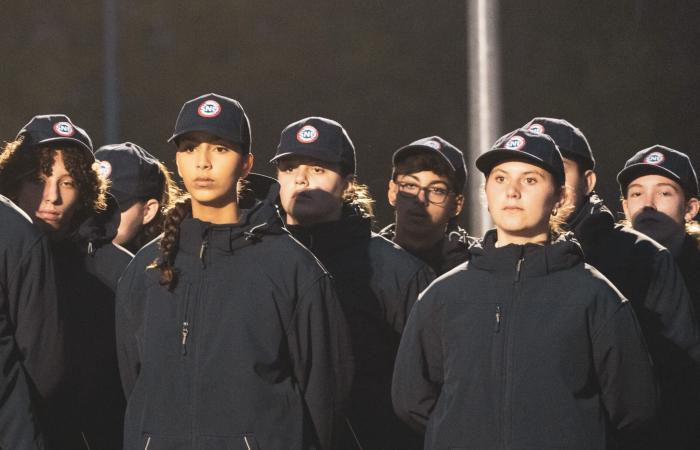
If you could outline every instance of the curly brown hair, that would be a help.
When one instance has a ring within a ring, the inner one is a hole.
[[[60,152],[63,158],[66,169],[75,181],[79,192],[79,204],[73,219],[71,229],[91,215],[105,210],[107,206],[106,199],[107,182],[99,175],[93,166],[94,161],[87,157],[83,150],[73,146],[58,144],[49,146],[33,147],[23,145],[23,138],[21,137],[14,141],[6,143],[0,155],[0,193],[16,202],[22,183],[33,177],[37,177],[41,175],[50,176],[56,155]]]

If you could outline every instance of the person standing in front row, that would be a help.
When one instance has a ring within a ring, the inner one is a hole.
[[[465,205],[463,192],[467,177],[467,170],[462,151],[437,135],[418,140],[397,150],[393,156],[392,178],[389,182],[388,195],[389,202],[395,209],[395,222],[383,228],[379,234],[391,240],[430,265],[438,276],[469,259],[468,247],[476,240],[457,224],[457,218]]]
[[[569,236],[556,233],[564,195],[564,168],[558,148],[549,137],[518,130],[498,140],[497,145],[477,159],[476,166],[486,176],[485,193],[490,214],[496,228],[487,232],[480,244],[473,245],[471,259],[436,280],[416,302],[400,343],[391,392],[397,414],[418,429],[426,429],[425,449],[476,448],[480,450],[526,448],[607,449],[609,427],[628,433],[654,416],[656,393],[652,369],[644,340],[630,305],[600,273],[585,264],[580,246]]]
[[[13,200],[50,239],[59,303],[64,310],[66,347],[65,378],[49,408],[47,433],[50,448],[70,450],[97,448],[106,450],[121,449],[122,424],[125,402],[120,385],[115,346],[114,321],[114,296],[118,278],[131,259],[131,253],[111,242],[116,234],[120,219],[115,200],[106,195],[106,184],[96,171],[91,139],[87,133],[62,114],[35,116],[20,130],[15,140],[5,147],[0,165],[0,193]]]
[[[277,166],[277,178],[280,184],[280,202],[288,230],[318,257],[334,278],[338,295],[350,326],[356,370],[347,412],[347,428],[342,438],[341,448],[373,450],[399,449],[406,450],[420,448],[422,439],[395,417],[392,409],[390,394],[391,376],[398,343],[409,313],[420,292],[432,281],[434,275],[428,266],[396,245],[371,231],[372,201],[366,187],[356,181],[356,150],[345,129],[337,122],[322,117],[308,117],[287,126],[282,132],[276,155],[272,160]]]
[[[646,234],[665,246],[673,254],[691,296],[696,323],[700,323],[700,227],[695,219],[700,208],[698,197],[698,180],[689,157],[683,153],[664,146],[656,145],[638,152],[627,161],[617,176],[623,198],[622,203],[627,221],[638,231]],[[666,372],[662,382],[663,392],[667,394],[660,400],[659,423],[663,440],[660,447],[687,450],[700,448],[700,365],[688,360],[685,366],[677,366]]]
[[[177,168],[189,196],[167,214],[162,238],[141,250],[120,281],[117,298],[117,343],[123,385],[128,398],[125,422],[125,449],[164,448],[297,450],[333,448],[341,408],[351,384],[352,358],[346,323],[330,277],[310,252],[288,235],[273,203],[256,201],[248,209],[240,208],[239,184],[251,171],[253,160],[249,120],[239,102],[223,96],[208,93],[185,103],[179,113],[171,140],[175,143]]]

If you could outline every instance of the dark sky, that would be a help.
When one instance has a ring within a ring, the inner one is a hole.
[[[120,0],[118,4],[119,141],[137,142],[172,166],[173,152],[167,140],[182,102],[210,91],[240,99],[251,117],[257,172],[274,174],[267,160],[272,156],[281,130],[289,123],[309,115],[322,115],[342,122],[358,149],[358,179],[369,185],[377,201],[379,226],[392,219],[385,193],[393,150],[418,138],[438,134],[466,151],[468,140],[468,98],[465,3],[452,0],[410,1],[299,1],[279,6],[284,2],[203,0],[190,2]],[[617,211],[615,175],[629,155],[658,142],[689,153],[698,168],[700,153],[697,144],[700,121],[700,1],[610,1],[501,0],[500,27],[503,106],[503,134],[536,116],[565,117],[584,131],[598,160],[600,191]],[[64,112],[90,133],[97,146],[105,143],[102,3],[84,0],[67,2],[7,2],[0,17],[2,68],[0,75],[0,136],[8,141],[33,114]]]

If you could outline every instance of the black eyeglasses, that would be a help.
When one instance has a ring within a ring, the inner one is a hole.
[[[417,197],[420,191],[423,191],[428,201],[433,204],[439,205],[444,204],[451,192],[447,189],[436,186],[432,186],[422,187],[417,184],[408,182],[396,182],[399,192],[413,197]]]

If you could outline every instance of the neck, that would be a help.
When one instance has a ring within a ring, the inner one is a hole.
[[[236,200],[224,206],[212,206],[199,203],[192,201],[192,216],[197,219],[214,224],[231,224],[239,222],[239,208]]]
[[[406,250],[413,253],[421,253],[432,248],[443,239],[448,225],[436,228],[425,233],[411,233],[411,231],[401,227],[399,222],[397,222],[395,232],[394,242]]]
[[[523,235],[511,234],[497,228],[497,238],[496,247],[502,247],[511,244],[519,245],[532,244],[545,245],[549,238],[549,230],[541,233]]]

